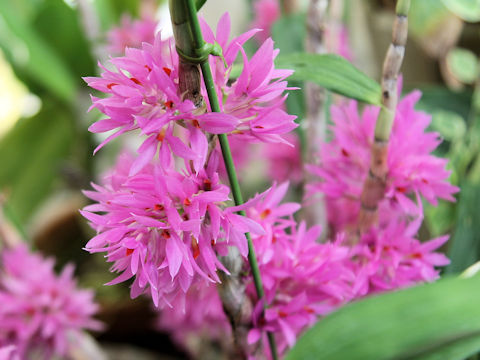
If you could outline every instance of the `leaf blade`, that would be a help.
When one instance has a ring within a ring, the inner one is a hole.
[[[289,77],[289,80],[310,81],[315,83],[333,92],[367,103],[377,105],[381,105],[381,87],[377,82],[366,75],[355,67],[345,59],[337,55],[329,54],[292,53],[278,56],[275,62],[277,67],[295,70],[294,74]]]
[[[432,356],[440,351],[446,339],[450,341],[449,350],[451,354],[468,355],[480,348],[480,309],[474,300],[480,295],[480,275],[469,279],[452,278],[391,293],[376,296],[348,305],[323,319],[303,335],[285,358],[288,360],[329,359],[368,359],[372,360],[389,359],[408,359],[412,356]],[[453,360],[461,357],[448,357]]]

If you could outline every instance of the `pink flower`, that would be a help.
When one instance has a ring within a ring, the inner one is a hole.
[[[212,170],[214,165],[197,173],[186,170],[179,174],[173,167],[166,168],[157,163],[150,163],[134,176],[128,176],[128,172],[133,159],[125,155],[119,159],[119,165],[105,181],[104,186],[92,185],[96,191],[85,191],[85,195],[99,203],[85,207],[81,214],[89,220],[98,233],[87,245],[86,249],[91,252],[107,252],[107,260],[114,263],[111,270],[122,274],[108,284],[119,283],[134,277],[130,292],[133,298],[143,293],[150,292],[155,306],[171,305],[173,300],[185,293],[195,281],[219,282],[217,269],[226,270],[217,258],[217,253],[226,254],[227,244],[237,246],[244,257],[248,251],[244,232],[263,233],[262,228],[252,220],[234,213],[235,208],[222,209],[222,204],[229,199],[229,188],[218,183],[218,174]],[[96,212],[105,213],[99,216]]]
[[[120,26],[112,28],[107,35],[109,46],[109,52],[120,54],[124,53],[126,47],[133,48],[140,48],[144,42],[153,44],[155,37],[156,22],[152,19],[148,17],[144,17],[143,19],[136,20],[132,20],[129,15],[123,15],[122,17]]]
[[[299,144],[298,136],[294,134],[289,134],[284,137],[291,145],[282,143],[280,144],[275,144],[267,143],[263,145],[262,153],[264,158],[268,161],[268,175],[271,180],[281,182],[289,180],[293,183],[297,184],[301,183],[304,175],[303,170],[301,151],[300,142]]]
[[[345,263],[349,258],[349,249],[337,243],[331,243],[321,244],[317,242],[320,231],[319,227],[314,227],[307,231],[305,224],[301,223],[298,229],[293,228],[289,229],[295,233],[292,237],[285,234],[280,238],[278,232],[271,246],[274,255],[268,260],[260,263],[260,270],[266,293],[266,300],[269,305],[264,318],[255,320],[253,329],[249,335],[249,341],[254,342],[259,339],[262,331],[271,331],[275,333],[279,348],[282,352],[288,347],[293,346],[298,336],[322,317],[352,298],[351,284],[355,284],[355,276]],[[248,289],[253,292],[253,287]],[[262,239],[256,239],[257,243]]]
[[[354,271],[345,263],[351,258],[350,250],[338,242],[321,244],[316,241],[320,232],[319,226],[307,230],[304,223],[297,226],[292,214],[299,209],[300,205],[295,203],[280,203],[288,188],[288,183],[273,187],[241,206],[233,208],[246,210],[249,216],[263,226],[264,234],[252,234],[253,241],[266,294],[265,300],[270,304],[263,317],[261,316],[263,304],[256,296],[251,275],[247,279],[247,294],[255,305],[253,317],[253,327],[248,336],[249,343],[254,343],[262,339],[266,342],[263,347],[267,348],[265,331],[274,331],[281,353],[295,343],[297,336],[323,316],[353,297],[352,289],[355,284]],[[176,308],[162,310],[160,318],[160,328],[170,331],[177,342],[188,347],[187,340],[195,331],[201,337],[223,342],[228,334],[228,322],[222,311],[219,298],[214,286],[204,281],[193,284],[186,294],[184,312],[183,304]]]
[[[225,13],[219,21],[215,35],[205,22],[201,20],[201,27],[206,42],[212,43],[217,42],[222,48],[224,59],[211,56],[210,61],[218,96],[222,100],[221,107],[223,112],[236,117],[239,121],[231,135],[238,136],[246,141],[261,142],[287,142],[280,136],[294,130],[298,125],[294,122],[295,116],[289,115],[283,110],[282,106],[286,98],[285,91],[289,89],[285,80],[294,71],[275,68],[274,59],[279,54],[279,49],[274,49],[272,39],[268,38],[260,47],[250,60],[241,46],[259,30],[253,29],[235,38],[228,42],[231,27],[229,14]],[[243,61],[243,69],[237,80],[230,85],[229,76],[236,58],[240,51]]]
[[[231,27],[229,15],[225,13],[220,20],[215,34],[205,22],[201,20],[201,25],[205,40],[210,43],[217,42],[223,49],[224,60],[217,57],[210,56],[210,65],[213,70],[213,74],[218,96],[222,99],[221,108],[224,113],[234,116],[238,121],[235,130],[231,132],[231,137],[238,137],[239,141],[250,142],[289,143],[281,137],[299,126],[294,121],[296,117],[285,112],[283,106],[286,98],[285,91],[290,89],[285,80],[294,71],[274,68],[274,60],[280,51],[273,46],[273,41],[269,38],[263,43],[250,60],[241,46],[259,30],[251,30],[235,38],[228,42]],[[243,69],[237,80],[230,85],[229,75],[239,52],[243,60]]]
[[[337,26],[331,27],[327,26],[325,30],[326,45],[328,52],[340,55],[341,56],[350,61],[352,61],[353,57],[351,49],[350,49],[348,32],[347,27],[342,24],[338,24]]]
[[[92,318],[99,307],[93,302],[93,292],[86,290],[78,290],[73,279],[73,266],[67,265],[58,277],[53,271],[54,263],[53,259],[44,259],[40,255],[29,253],[24,244],[10,250],[3,250],[0,256],[2,267],[0,274],[0,339],[0,346],[14,345],[20,358],[29,358],[28,354],[33,351],[40,351],[47,359],[54,355],[64,356],[68,347],[68,338],[77,336],[80,331],[87,329],[100,330],[101,324]]]
[[[414,237],[421,223],[417,221],[408,226],[401,222],[393,222],[383,230],[371,229],[369,233],[364,234],[358,244],[354,245],[352,251],[352,259],[350,263],[352,269],[357,275],[357,283],[353,290],[357,296],[361,296],[411,286],[417,283],[435,281],[439,276],[439,271],[434,268],[450,264],[450,262],[443,253],[433,252],[439,248],[448,240],[448,236],[444,236],[422,243]]]
[[[288,189],[288,183],[278,186],[274,186],[245,205],[248,215],[261,224],[265,231],[265,235],[253,235],[252,237],[266,294],[266,301],[269,305],[263,318],[258,318],[262,304],[256,298],[252,281],[248,282],[247,292],[252,299],[257,302],[257,309],[254,319],[254,325],[248,336],[249,343],[257,342],[267,330],[274,332],[281,352],[294,344],[298,335],[324,315],[352,298],[351,286],[355,281],[354,272],[344,264],[349,258],[349,249],[337,242],[322,244],[317,242],[320,232],[319,226],[307,230],[304,222],[297,226],[292,214],[299,209],[300,205],[293,203],[279,204]]]
[[[14,345],[10,345],[8,346],[0,347],[0,360],[20,360],[20,359],[16,351],[16,347]]]
[[[441,142],[437,133],[425,132],[431,120],[430,116],[425,113],[415,110],[414,106],[420,97],[420,92],[414,91],[402,99],[398,105],[394,124],[389,144],[387,186],[385,198],[379,205],[380,222],[388,222],[391,217],[419,216],[419,205],[411,200],[412,196],[420,195],[436,206],[438,198],[454,201],[453,194],[459,190],[447,182],[450,172],[445,169],[447,161],[430,154]],[[319,166],[307,166],[308,170],[319,177],[319,182],[307,186],[309,197],[320,191],[326,195],[329,221],[337,232],[355,223],[360,209],[360,199],[363,183],[368,173],[370,164],[370,150],[373,139],[375,123],[379,111],[378,107],[368,106],[359,116],[356,103],[352,101],[347,104],[332,108],[332,117],[335,124],[332,128],[333,140],[323,146],[320,154],[321,162]]]
[[[185,303],[184,306],[166,307],[159,312],[156,326],[159,330],[169,332],[173,340],[180,346],[188,351],[194,352],[189,346],[191,338],[200,338],[205,340],[215,341],[221,344],[227,342],[227,346],[231,344],[228,341],[231,336],[231,326],[223,310],[222,304],[215,285],[207,282],[198,282],[189,289],[184,299]]]
[[[266,40],[271,34],[271,29],[276,20],[280,17],[281,13],[280,5],[278,0],[256,0],[254,3],[254,11],[255,17],[252,24],[252,28],[262,29],[263,31],[258,33],[257,38],[262,42]]]
[[[202,167],[206,156],[207,148],[205,136],[200,130],[216,133],[227,132],[235,128],[236,120],[232,117],[224,114],[208,113],[193,114],[195,108],[192,102],[182,100],[178,94],[178,78],[177,59],[173,54],[170,41],[163,41],[158,34],[153,45],[144,43],[142,49],[127,48],[125,57],[113,58],[110,62],[116,67],[116,71],[105,70],[101,78],[85,78],[89,85],[97,90],[111,94],[111,97],[103,99],[93,98],[93,106],[109,117],[95,123],[88,129],[92,132],[104,132],[116,129],[116,131],[97,147],[96,151],[114,138],[128,131],[140,129],[145,136],[143,143],[139,149],[140,156],[132,169],[132,174],[136,173],[152,159],[159,149],[161,158],[172,152],[185,159],[194,161],[197,170]],[[186,135],[187,145],[174,134],[174,126],[177,121],[182,122],[183,127],[188,130]]]
[[[229,135],[228,137],[230,148],[234,162],[235,168],[240,182],[245,174],[253,164],[256,161],[260,159],[261,155],[259,152],[259,144],[247,142],[243,139],[237,136]],[[223,182],[228,182],[228,175],[225,168],[223,161],[219,162],[218,170],[220,177]],[[218,143],[215,150],[220,157],[221,151],[220,144]]]
[[[222,47],[226,66],[221,58],[211,56],[219,98],[224,100],[222,104],[223,113],[205,113],[205,107],[196,108],[191,101],[182,99],[178,86],[178,56],[171,40],[162,40],[158,33],[153,44],[143,43],[141,49],[127,48],[124,56],[109,60],[116,69],[110,70],[104,68],[100,78],[92,77],[84,78],[89,86],[111,96],[103,99],[92,97],[93,103],[92,108],[96,108],[108,117],[91,125],[89,131],[99,133],[114,130],[116,131],[97,147],[96,151],[114,138],[128,131],[140,129],[143,136],[143,142],[138,150],[139,156],[130,173],[134,175],[158,154],[161,159],[169,157],[165,154],[171,152],[188,161],[193,161],[196,172],[203,167],[207,152],[207,142],[204,132],[215,134],[230,133],[249,141],[285,142],[281,136],[295,128],[294,116],[288,115],[281,107],[287,96],[283,94],[288,88],[285,79],[293,71],[275,69],[273,61],[279,51],[273,49],[272,39],[267,40],[250,60],[246,56],[241,45],[256,32],[250,31],[228,42],[230,23],[228,15],[224,15],[217,26],[217,36],[203,23],[203,30],[207,41],[217,41]],[[228,79],[234,61],[241,50],[244,58],[244,68],[238,80],[229,86]],[[206,90],[202,89],[202,95],[207,102]]]

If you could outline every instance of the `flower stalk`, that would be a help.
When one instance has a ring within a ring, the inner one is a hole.
[[[366,230],[372,226],[377,220],[378,204],[384,197],[386,186],[386,179],[388,172],[387,156],[388,152],[388,145],[396,110],[398,98],[397,89],[397,80],[400,68],[403,60],[408,32],[408,19],[407,17],[410,5],[410,0],[398,0],[396,8],[396,17],[393,25],[392,40],[384,60],[382,75],[382,106],[376,123],[374,141],[371,150],[371,158],[369,174],[363,185],[361,197],[361,206],[359,222],[360,231]]]
[[[326,123],[325,110],[326,90],[315,83],[306,82],[305,86],[306,100],[306,117],[302,124],[308,137],[307,142],[307,149],[303,153],[303,157],[304,163],[311,164],[318,164],[319,160],[317,155],[320,149],[319,144],[326,142]],[[306,20],[306,26],[307,34],[305,46],[307,52],[312,53],[323,54],[327,52],[325,42],[325,35],[327,8],[329,4],[329,0],[310,0]],[[324,196],[322,195],[319,199],[309,206],[305,208],[305,218],[310,225],[321,225],[325,230],[327,226],[326,209]],[[313,182],[313,177],[309,172],[305,171],[306,184]],[[321,236],[327,236],[325,231]]]
[[[182,61],[189,63],[193,65],[199,64],[200,66],[210,105],[212,112],[221,112],[219,101],[217,95],[213,78],[208,61],[208,57],[212,52],[212,47],[207,45],[203,39],[197,15],[197,11],[194,0],[170,0],[169,3],[177,50]],[[218,137],[235,204],[237,206],[243,204],[243,199],[234,164],[227,136],[226,134],[219,134]],[[248,258],[257,295],[260,300],[265,297],[259,269],[250,233],[246,233],[249,252],[248,253]],[[272,333],[267,333],[272,356],[273,360],[278,358],[276,346],[274,337]],[[239,211],[240,215],[246,216],[245,211]]]

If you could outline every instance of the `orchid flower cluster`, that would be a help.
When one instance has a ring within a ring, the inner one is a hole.
[[[317,225],[308,230],[304,222],[298,224],[293,217],[294,213],[300,209],[300,203],[280,203],[288,189],[288,182],[278,186],[274,184],[271,188],[241,206],[250,218],[262,226],[264,233],[252,236],[266,294],[265,299],[259,300],[256,295],[251,274],[248,275],[246,292],[254,307],[251,330],[248,335],[248,342],[252,344],[262,340],[266,345],[266,330],[277,334],[278,347],[280,352],[293,345],[298,335],[304,330],[315,323],[317,319],[353,298],[353,285],[356,280],[354,272],[348,265],[350,249],[342,244],[340,238],[336,242],[322,244],[317,241],[322,230]],[[159,328],[170,332],[177,343],[188,348],[188,335],[204,332],[211,328],[220,329],[228,328],[229,323],[225,314],[212,306],[221,302],[214,286],[204,286],[188,292],[187,297],[192,306],[185,307],[185,314],[176,307],[164,309],[159,315],[158,324]],[[264,300],[269,304],[268,309],[262,314]],[[207,309],[199,313],[198,308]]]
[[[430,154],[442,142],[438,134],[433,132],[425,132],[431,120],[430,116],[414,108],[422,93],[414,91],[402,99],[398,104],[388,151],[388,165],[387,186],[384,198],[380,203],[378,225],[359,235],[354,233],[358,226],[362,188],[370,167],[370,150],[374,135],[375,122],[379,111],[378,107],[368,106],[360,115],[354,101],[338,106],[332,107],[332,117],[334,121],[332,128],[333,138],[331,142],[322,145],[319,156],[320,164],[307,166],[308,170],[317,177],[319,181],[307,185],[307,197],[322,193],[326,198],[328,221],[333,234],[345,234],[350,237],[353,252],[352,265],[360,279],[359,295],[364,295],[374,292],[409,286],[421,281],[432,281],[438,277],[438,271],[433,267],[446,265],[450,262],[444,255],[432,252],[439,248],[449,239],[447,235],[422,244],[415,238],[423,219],[422,198],[436,206],[438,199],[454,201],[453,195],[459,189],[447,182],[450,172],[445,169],[447,161]]]
[[[78,290],[73,277],[73,266],[67,265],[58,277],[53,271],[54,263],[52,259],[45,259],[40,255],[29,252],[24,244],[11,249],[3,249],[0,254],[0,327],[0,359],[25,359],[35,357],[48,359],[54,356],[67,356],[68,349],[71,344],[83,330],[99,330],[103,325],[92,317],[98,311],[98,305],[93,302],[93,292],[89,290]]]
[[[399,102],[388,154],[389,167],[387,192],[380,205],[378,225],[362,233],[357,232],[362,186],[369,171],[371,146],[378,108],[368,106],[360,115],[355,102],[344,103],[332,108],[332,141],[321,146],[320,163],[306,167],[319,180],[306,186],[308,197],[323,193],[327,203],[330,242],[318,242],[322,228],[295,221],[294,215],[302,205],[294,203],[281,203],[288,190],[288,183],[276,184],[241,206],[229,207],[230,189],[221,182],[222,156],[211,134],[226,134],[235,146],[238,161],[248,164],[247,145],[253,143],[276,144],[263,153],[282,170],[282,162],[296,165],[288,171],[270,171],[271,177],[283,180],[288,176],[300,184],[303,176],[298,147],[288,147],[299,142],[290,132],[296,128],[295,118],[284,110],[286,79],[293,71],[275,68],[273,61],[278,53],[268,36],[250,59],[241,46],[259,31],[255,28],[229,41],[230,19],[226,14],[220,20],[215,34],[203,21],[201,27],[205,41],[221,46],[222,57],[210,56],[209,61],[222,112],[212,114],[205,87],[201,89],[205,104],[194,104],[179,91],[179,59],[172,39],[163,39],[158,32],[151,43],[145,42],[137,48],[126,47],[124,56],[112,58],[99,77],[84,78],[89,86],[108,95],[104,98],[92,97],[93,106],[106,116],[89,127],[93,133],[111,132],[95,151],[122,134],[135,132],[140,140],[136,155],[123,153],[112,171],[105,176],[101,185],[92,184],[93,190],[84,194],[95,202],[81,211],[98,234],[85,245],[89,252],[105,252],[112,271],[120,275],[108,284],[115,284],[132,279],[131,297],[149,294],[159,311],[158,328],[169,331],[177,343],[187,348],[191,335],[222,342],[230,333],[230,324],[223,310],[216,286],[220,281],[217,271],[229,272],[217,258],[227,254],[230,247],[236,247],[244,258],[249,250],[244,233],[251,232],[266,298],[258,299],[251,271],[245,270],[246,296],[254,308],[248,339],[249,344],[266,344],[266,332],[275,333],[280,352],[293,345],[299,335],[321,317],[349,301],[369,294],[433,280],[439,275],[436,267],[447,265],[448,259],[436,250],[448,239],[444,236],[422,244],[416,237],[423,218],[422,197],[435,204],[438,198],[449,200],[458,189],[447,182],[446,161],[430,154],[441,143],[437,134],[425,132],[430,120],[429,116],[413,109],[421,94],[415,91]],[[237,56],[244,62],[242,72],[233,82],[229,77]],[[294,150],[278,151],[281,145]],[[237,215],[237,211],[246,211],[246,216]]]
[[[91,252],[107,252],[107,261],[114,262],[112,270],[122,274],[112,284],[135,278],[130,292],[133,297],[149,292],[156,306],[185,303],[184,294],[197,282],[220,282],[216,270],[227,271],[215,257],[228,251],[227,246],[237,246],[244,257],[248,251],[244,232],[259,234],[264,232],[259,224],[248,218],[236,214],[237,208],[224,206],[229,199],[229,188],[219,183],[218,166],[221,156],[209,142],[208,134],[227,133],[244,141],[286,142],[281,136],[296,127],[293,116],[287,114],[281,107],[286,97],[283,93],[287,88],[286,77],[291,74],[290,70],[274,69],[273,60],[279,51],[273,49],[273,40],[267,39],[252,58],[248,59],[241,45],[258,31],[252,30],[229,41],[230,20],[227,14],[220,19],[215,35],[204,22],[203,33],[207,42],[216,42],[222,47],[223,59],[211,57],[217,91],[223,97],[222,113],[207,112],[208,105],[197,107],[179,93],[179,78],[178,57],[172,39],[162,39],[158,33],[153,44],[143,43],[141,49],[126,48],[125,56],[111,59],[114,70],[105,69],[100,78],[85,78],[90,86],[111,96],[103,99],[93,97],[93,106],[108,117],[90,126],[92,132],[116,131],[97,147],[97,151],[112,139],[126,132],[139,130],[142,143],[138,149],[138,156],[121,159],[117,167],[106,179],[104,186],[93,185],[96,191],[89,191],[85,194],[97,203],[86,207],[82,212],[99,234],[85,246]],[[244,62],[243,71],[233,85],[228,82],[233,63],[240,52]]]

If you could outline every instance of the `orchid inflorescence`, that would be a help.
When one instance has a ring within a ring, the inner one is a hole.
[[[137,132],[141,144],[133,155],[125,151],[101,185],[92,184],[94,190],[84,194],[95,202],[81,211],[98,234],[85,246],[89,252],[106,252],[107,261],[113,263],[111,270],[120,273],[109,285],[132,279],[131,297],[150,294],[155,306],[161,308],[157,327],[170,331],[176,342],[186,347],[189,335],[198,334],[218,340],[230,333],[229,319],[222,310],[216,284],[220,283],[219,272],[229,273],[220,260],[234,246],[246,260],[248,248],[244,232],[251,234],[265,294],[263,298],[256,293],[251,271],[245,270],[244,279],[246,295],[253,307],[248,344],[267,344],[267,332],[276,334],[279,352],[293,345],[298,335],[322,317],[345,303],[366,295],[434,280],[439,276],[436,267],[448,264],[448,258],[436,251],[448,238],[441,237],[422,244],[415,236],[423,219],[422,197],[435,205],[438,198],[452,201],[457,188],[447,183],[446,161],[430,154],[441,143],[437,134],[425,132],[430,120],[428,115],[413,109],[421,94],[413,91],[398,104],[389,148],[385,195],[379,204],[379,220],[366,230],[359,226],[362,188],[369,171],[375,124],[379,109],[372,106],[359,113],[355,102],[339,102],[332,110],[332,141],[322,145],[318,164],[306,166],[315,181],[306,186],[308,198],[321,194],[326,198],[330,241],[318,242],[322,228],[295,221],[295,214],[302,205],[295,203],[281,203],[288,190],[288,183],[276,184],[242,205],[230,206],[230,188],[221,182],[222,157],[213,134],[226,134],[235,144],[233,157],[246,158],[245,151],[250,143],[280,144],[290,146],[298,142],[291,132],[298,126],[284,108],[288,87],[286,79],[293,71],[275,68],[274,60],[278,53],[271,39],[266,37],[255,54],[249,58],[242,45],[260,30],[253,29],[229,41],[230,19],[227,13],[220,20],[215,34],[204,21],[201,28],[205,42],[221,47],[221,56],[210,55],[208,59],[221,112],[212,112],[205,85],[201,87],[202,102],[193,104],[179,89],[179,59],[173,39],[156,34],[152,43],[144,42],[138,48],[126,47],[124,56],[112,58],[99,77],[85,78],[90,87],[109,95],[105,98],[92,97],[93,106],[107,117],[89,126],[92,133],[113,132],[95,151],[122,134]],[[274,161],[288,157],[301,164],[299,151],[275,152],[274,148],[265,152]],[[232,81],[230,75],[237,57],[243,64],[242,72]]]
[[[292,131],[300,125],[286,110],[287,90],[297,90],[286,83],[293,70],[276,68],[274,61],[279,52],[270,36],[273,22],[281,15],[280,3],[275,0],[258,0],[254,6],[258,14],[252,25],[256,27],[230,40],[231,24],[229,14],[221,16],[215,32],[201,19],[198,32],[215,52],[201,55],[212,74],[202,76],[198,101],[193,101],[182,88],[182,66],[189,60],[172,38],[163,37],[154,20],[148,16],[136,21],[124,16],[121,26],[109,32],[110,52],[122,55],[103,63],[101,76],[84,78],[88,85],[106,96],[91,96],[92,106],[104,116],[89,127],[89,132],[107,134],[93,154],[118,137],[133,137],[136,149],[123,149],[114,167],[83,193],[92,201],[80,211],[96,233],[84,247],[89,253],[104,253],[116,276],[107,286],[131,280],[130,297],[150,296],[157,314],[156,328],[169,332],[173,340],[195,356],[190,339],[194,336],[229,347],[240,344],[225,296],[218,291],[231,274],[225,260],[235,250],[242,265],[236,276],[241,280],[243,304],[248,313],[244,355],[250,359],[275,357],[273,347],[282,355],[295,344],[298,336],[317,321],[344,304],[366,296],[438,279],[440,268],[450,262],[439,250],[449,238],[445,235],[422,243],[417,236],[424,217],[423,202],[453,201],[458,188],[448,183],[447,161],[431,154],[442,143],[439,134],[427,131],[432,116],[414,109],[422,94],[415,90],[397,102],[383,99],[390,107],[366,106],[360,111],[356,101],[332,98],[330,140],[319,145],[316,164],[303,164],[300,136]],[[0,252],[0,359],[23,359],[37,353],[44,357],[67,356],[70,340],[85,330],[100,330],[103,324],[91,318],[97,310],[92,291],[77,289],[70,264],[58,276],[53,272],[54,261],[29,252],[23,244]],[[222,137],[228,137],[237,168],[248,168],[258,156],[272,186],[242,204],[238,200],[234,184],[226,185],[235,169],[227,164]],[[321,198],[326,202],[327,227],[306,223],[302,208]],[[387,151],[384,173],[372,174],[375,145]],[[380,139],[376,130],[383,112],[393,117],[393,124]],[[333,41],[341,56],[351,58],[344,31]],[[289,181],[305,194],[302,204],[289,201]],[[390,79],[381,84],[394,94],[402,92],[397,84],[398,73],[389,72]],[[262,42],[250,58],[243,45],[253,37]],[[215,106],[206,80],[211,80],[219,104]],[[365,197],[376,195],[373,208],[366,209]],[[369,187],[368,181],[373,179],[384,188]],[[372,214],[366,224],[362,217],[367,210]],[[397,56],[394,63],[400,67],[402,57]],[[261,350],[270,346],[273,353]]]

